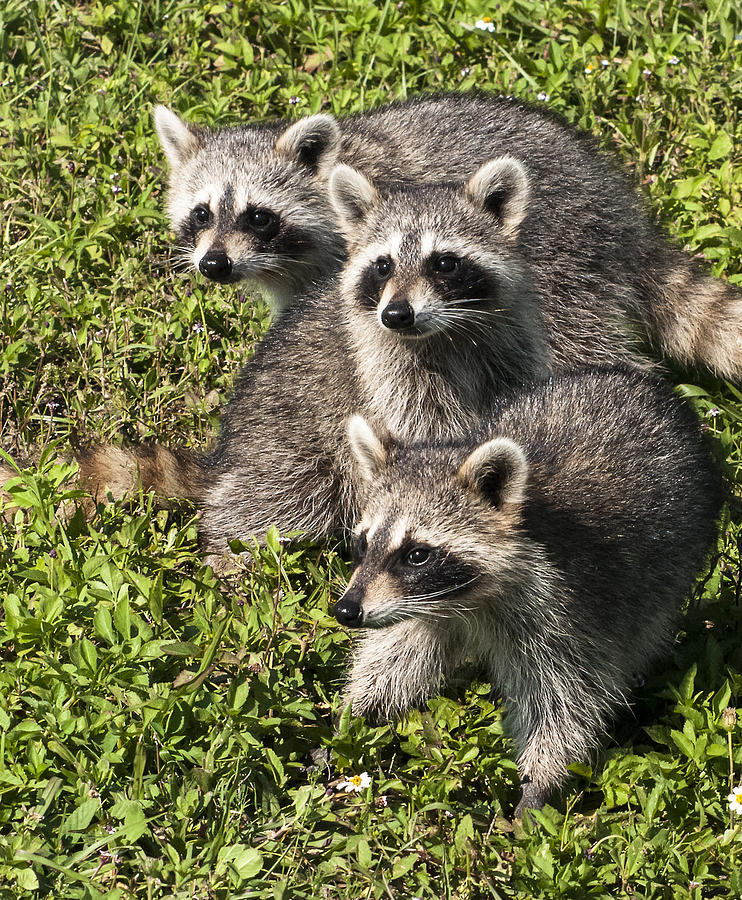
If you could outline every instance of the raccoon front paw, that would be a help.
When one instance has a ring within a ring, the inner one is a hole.
[[[341,697],[341,712],[350,705],[353,715],[363,718],[368,724],[375,725],[383,724],[389,721],[389,717],[385,716],[380,706],[374,702],[374,699],[370,692],[362,692],[346,690]]]
[[[203,558],[203,564],[211,567],[215,575],[220,579],[224,579],[229,576],[239,574],[245,570],[245,565],[241,562],[240,557],[228,551],[223,552],[213,552],[205,554]]]

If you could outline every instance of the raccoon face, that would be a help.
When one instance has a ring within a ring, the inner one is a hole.
[[[332,611],[340,623],[352,627],[381,628],[409,618],[466,620],[497,590],[496,585],[513,566],[513,550],[518,544],[516,525],[526,486],[528,467],[522,448],[506,437],[485,442],[468,455],[459,448],[402,447],[388,437],[381,440],[361,417],[355,416],[349,422],[348,437],[358,470],[368,489],[367,505],[354,532],[353,547],[356,568],[348,587]]]
[[[425,541],[401,518],[388,517],[379,522],[362,523],[354,537],[354,552],[357,567],[347,590],[335,605],[333,612],[339,622],[350,627],[381,628],[409,618],[447,618],[466,591],[479,577],[478,569],[465,559],[457,557],[451,549]]]
[[[447,185],[411,189],[398,188],[382,196],[363,176],[346,166],[337,166],[329,180],[330,199],[349,242],[350,256],[342,277],[346,296],[352,297],[356,308],[374,317],[381,327],[403,338],[420,339],[441,332],[457,332],[475,337],[478,326],[490,327],[501,314],[507,320],[507,309],[518,286],[521,270],[516,249],[518,230],[527,210],[528,182],[521,164],[512,157],[502,157],[485,164],[462,189]]]
[[[155,121],[160,141],[171,166],[168,211],[178,236],[184,261],[209,279],[225,284],[249,277],[280,296],[297,292],[305,283],[339,266],[345,246],[334,224],[334,217],[326,199],[326,177],[339,149],[340,131],[333,117],[320,115],[304,119],[282,132],[274,126],[211,130],[189,125],[161,105],[155,109]]]

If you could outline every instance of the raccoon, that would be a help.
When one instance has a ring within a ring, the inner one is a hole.
[[[729,306],[726,319],[718,315],[719,331],[698,333],[691,343],[689,322],[658,326],[656,299],[645,287],[660,263],[657,248],[639,242],[631,259],[616,246],[613,257],[589,237],[594,220],[580,228],[575,220],[569,229],[571,241],[554,225],[537,183],[517,157],[501,156],[486,162],[463,186],[449,184],[380,191],[359,172],[341,164],[332,171],[327,190],[348,244],[348,261],[341,274],[343,294],[357,297],[358,312],[354,332],[355,345],[362,358],[364,345],[372,358],[384,342],[434,342],[433,337],[459,332],[520,380],[530,364],[532,372],[565,371],[584,364],[649,363],[643,351],[656,333],[662,333],[662,352],[684,363],[706,363],[719,372],[727,365],[716,352],[742,356],[742,304]]]
[[[567,776],[566,766],[587,757],[616,711],[627,703],[633,679],[646,671],[672,640],[679,607],[710,556],[723,497],[720,478],[693,413],[656,377],[623,368],[565,374],[515,392],[476,433],[459,442],[407,444],[373,429],[361,416],[349,419],[349,442],[367,490],[365,506],[354,532],[355,572],[333,611],[340,624],[364,630],[354,649],[345,698],[358,714],[389,720],[426,701],[464,658],[481,662],[506,703],[508,725],[517,753],[523,792],[515,814],[540,807]]]
[[[650,221],[630,180],[592,140],[545,110],[510,98],[470,94],[444,94],[395,103],[339,121],[323,113],[292,123],[282,122],[214,130],[186,123],[166,107],[156,107],[155,125],[171,169],[168,208],[186,260],[207,277],[223,283],[249,277],[269,290],[280,313],[315,280],[339,269],[345,256],[346,221],[341,223],[328,197],[327,180],[335,163],[347,163],[373,181],[414,185],[463,182],[494,156],[514,157],[528,177],[528,199],[519,241],[520,254],[538,285],[537,299],[552,298],[546,315],[558,336],[576,314],[584,320],[584,333],[593,347],[605,339],[600,329],[612,316],[614,328],[642,329],[657,352],[733,379],[740,376],[742,308],[736,290],[703,274],[687,256],[670,245]],[[357,244],[357,230],[352,223],[350,238]]]

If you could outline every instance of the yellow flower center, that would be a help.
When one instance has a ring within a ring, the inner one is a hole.
[[[481,21],[485,23],[489,23],[493,21],[492,20],[491,17],[485,16],[484,16]]]
[[[739,788],[733,791],[735,802],[739,804],[742,804],[742,787]]]
[[[360,787],[362,783],[361,777],[358,775],[354,775],[356,776],[352,776],[347,780],[356,787]]]

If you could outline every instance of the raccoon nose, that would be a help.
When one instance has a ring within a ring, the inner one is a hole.
[[[223,252],[212,251],[205,254],[199,262],[199,269],[202,274],[208,278],[217,281],[223,281],[229,278],[232,272],[232,260]]]
[[[362,624],[363,614],[361,605],[352,599],[341,597],[335,605],[333,609],[333,613],[336,619],[340,624],[352,627],[358,627]]]
[[[388,328],[394,330],[399,330],[408,328],[414,324],[415,318],[414,310],[407,300],[400,301],[392,301],[385,307],[381,314],[381,320],[383,325]]]

